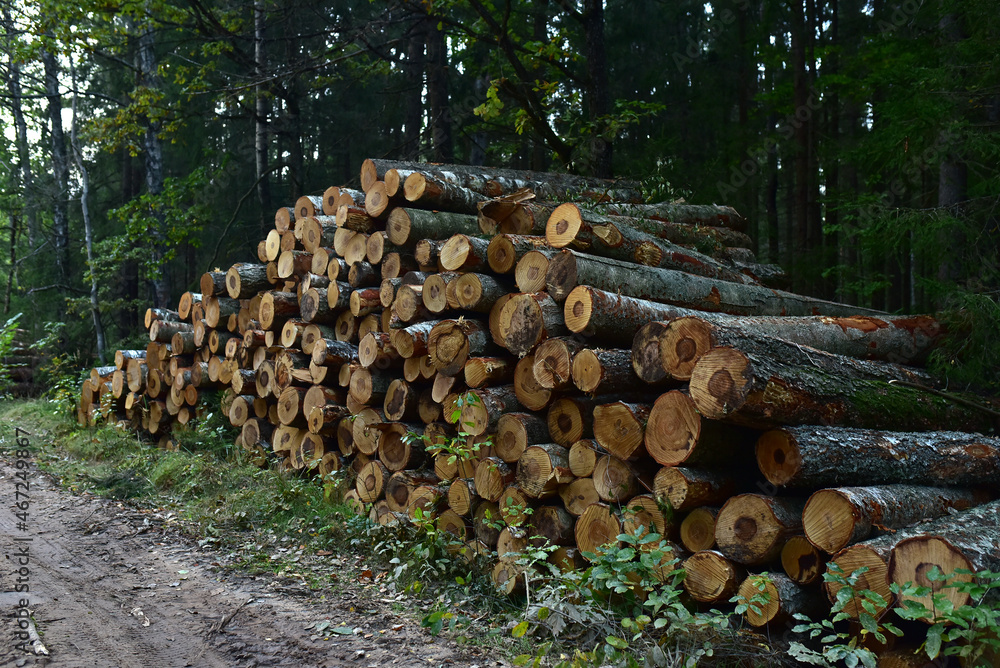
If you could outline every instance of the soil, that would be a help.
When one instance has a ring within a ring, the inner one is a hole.
[[[355,567],[339,569],[337,555],[313,557],[327,562],[327,571],[361,573],[340,578],[335,589],[313,592],[302,578],[252,575],[224,566],[228,557],[185,534],[169,514],[66,490],[41,471],[30,468],[29,513],[24,527],[19,526],[15,496],[18,480],[11,457],[0,458],[0,530],[5,563],[0,601],[0,666],[119,667],[131,668],[295,666],[299,667],[368,666],[508,666],[485,649],[430,635],[420,627],[415,603],[378,584],[379,577]],[[18,648],[23,625],[17,615],[23,598],[48,656]],[[18,577],[31,588],[26,594],[14,592]]]

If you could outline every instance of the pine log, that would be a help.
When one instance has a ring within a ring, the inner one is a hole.
[[[492,308],[503,296],[512,292],[511,286],[498,280],[491,276],[473,273],[467,273],[457,279],[455,285],[455,293],[459,308],[481,313],[489,313]]]
[[[378,446],[378,459],[391,471],[401,471],[405,469],[420,469],[428,459],[425,450],[423,441],[418,437],[410,436],[423,431],[418,427],[397,422],[387,424],[385,428],[381,430]]]
[[[761,576],[752,575],[746,578],[738,589],[738,596],[747,601],[758,595],[762,595],[766,599],[766,603],[751,603],[744,616],[750,625],[760,627],[770,623],[792,622],[796,614],[812,616],[822,612],[823,602],[814,594],[813,590],[801,586],[783,574],[771,573]],[[763,592],[759,589],[763,584]]]
[[[860,485],[901,482],[927,485],[1000,486],[1000,438],[962,432],[889,432],[831,427],[803,426],[777,429],[766,432],[759,438],[757,445],[757,459],[760,470],[771,484],[799,487],[817,487],[851,483]]]
[[[567,337],[556,337],[547,339],[540,343],[534,351],[534,362],[533,371],[537,383],[541,386],[548,389],[565,389],[570,387],[572,379],[572,366],[574,357],[585,348],[581,341]]]
[[[680,539],[685,548],[693,552],[711,549],[716,545],[715,534],[719,507],[702,506],[692,509],[682,520],[679,527]]]
[[[632,351],[623,349],[593,349],[587,348],[574,355],[571,367],[572,382],[580,390],[589,394],[604,394],[634,390],[641,385],[632,365]]]
[[[736,592],[739,585],[746,577],[746,572],[741,566],[732,562],[716,550],[702,550],[693,554],[681,563],[686,575],[682,583],[684,588],[693,599],[702,603],[727,602]]]
[[[190,319],[193,306],[202,302],[202,295],[199,293],[186,292],[182,294],[178,304],[177,312],[181,320],[188,320]]]
[[[644,325],[652,321],[673,318],[687,313],[684,309],[604,291],[591,287],[582,285],[575,288],[567,297],[563,306],[563,314],[566,326],[570,331],[587,336],[595,336],[604,343],[624,346],[632,344],[636,332]]]
[[[299,301],[299,306],[302,320],[307,323],[330,325],[334,324],[342,311],[331,307],[329,290],[335,285],[331,283],[326,288],[310,287],[303,292]],[[337,299],[336,305],[339,300],[339,295]],[[339,291],[339,286],[335,289]]]
[[[430,312],[425,305],[424,293],[426,285],[400,285],[396,292],[395,298],[392,305],[392,311],[402,322],[409,323],[419,318],[422,313]],[[448,307],[445,299],[444,307],[439,310],[443,311]],[[432,287],[435,282],[431,281]]]
[[[832,554],[853,543],[866,539],[874,529],[889,531],[911,525],[921,520],[944,516],[956,510],[964,510],[987,500],[985,496],[966,489],[901,485],[883,485],[864,487],[843,487],[819,490],[810,496],[803,511],[802,521],[806,537],[819,549]]]
[[[501,517],[508,527],[522,527],[527,524],[536,504],[534,500],[515,484],[505,488],[498,501],[499,509]]]
[[[990,414],[913,387],[890,383],[894,380],[925,386],[933,385],[933,379],[923,372],[882,362],[861,361],[770,339],[747,338],[738,348],[715,348],[701,357],[693,372],[690,384],[691,396],[700,412],[707,417],[757,426],[819,424],[885,429],[913,428],[938,429],[945,425],[972,431],[989,429],[994,421]]]
[[[453,480],[448,490],[448,504],[452,511],[461,516],[466,517],[471,515],[478,497],[473,478]]]
[[[393,330],[390,334],[391,341],[393,346],[402,358],[407,359],[417,356],[422,356],[428,353],[427,341],[433,328],[442,321],[437,320],[416,323],[405,328]]]
[[[271,286],[267,276],[267,269],[265,265],[243,263],[234,264],[227,272],[226,281],[227,293],[231,299],[247,299],[262,291],[268,290]]]
[[[603,403],[603,399],[586,397],[566,396],[555,400],[550,407],[546,418],[550,435],[553,441],[568,448],[576,441],[593,436],[593,412],[595,407]]]
[[[489,332],[487,324],[481,320],[469,319],[445,320],[434,326],[427,340],[428,353],[435,370],[444,375],[454,375],[460,372],[470,357],[489,353],[491,349]]]
[[[546,222],[555,208],[556,204],[540,204],[529,201],[525,198],[516,195],[480,203],[479,219],[480,229],[485,234],[544,235]]]
[[[386,332],[380,332],[370,331],[361,338],[358,347],[358,362],[365,368],[373,368],[380,371],[401,367],[402,363],[402,358],[391,343],[391,335]]]
[[[264,330],[279,328],[289,319],[300,315],[298,300],[296,294],[291,292],[268,291],[263,294],[260,304],[260,322]]]
[[[279,278],[287,279],[293,276],[301,277],[310,271],[312,263],[312,254],[308,252],[295,250],[282,252],[277,261],[277,274]]]
[[[322,213],[323,203],[323,196],[303,195],[296,200],[294,208],[295,212],[296,228],[298,228],[299,220],[305,218],[317,215],[317,213]]]
[[[592,559],[591,555],[602,555],[602,547],[611,544],[618,545],[617,537],[621,532],[621,523],[608,505],[603,503],[594,503],[587,507],[577,520],[575,527],[575,535],[576,543],[583,557],[589,561]]]
[[[611,455],[603,455],[597,459],[592,476],[595,488],[601,500],[612,503],[621,504],[632,498],[638,492],[638,479],[627,463]]]
[[[607,453],[604,449],[599,446],[595,440],[589,439],[582,439],[573,443],[569,449],[569,464],[572,474],[578,477],[591,477],[599,458]]]
[[[557,300],[564,298],[577,286],[584,285],[637,298],[673,305],[678,308],[739,315],[782,316],[810,316],[821,315],[850,317],[861,315],[880,316],[884,314],[874,310],[806,297],[755,285],[743,285],[694,275],[679,271],[651,267],[584,254],[565,249],[550,259],[545,279],[546,289]],[[706,314],[677,311],[676,315],[704,315]]]
[[[363,317],[381,309],[381,303],[379,295],[379,289],[374,287],[367,287],[354,290],[350,293],[350,311],[353,316],[358,317]]]
[[[227,294],[226,283],[226,272],[218,271],[210,271],[205,273],[201,276],[199,285],[201,293],[204,297],[211,296],[219,296]]]
[[[603,205],[598,209],[608,215],[641,217],[678,224],[724,228],[744,233],[747,228],[747,220],[732,207],[716,205],[697,205],[663,202],[647,204],[643,203],[612,202]]]
[[[594,481],[591,477],[577,477],[568,484],[559,487],[559,494],[567,511],[573,515],[579,517],[590,504],[601,502]]]
[[[544,292],[517,294],[505,302],[500,312],[498,326],[502,339],[495,342],[521,358],[545,339],[564,334],[566,330],[563,321],[563,315],[557,303]]]
[[[738,466],[742,463],[749,463],[753,456],[753,445],[758,433],[741,427],[703,418],[688,395],[678,390],[671,390],[659,396],[651,408],[645,431],[645,445],[647,453],[663,466],[674,466],[684,464],[691,466],[714,466],[719,465]]]
[[[889,361],[895,363],[922,363],[944,330],[935,319],[929,316],[875,317],[868,316],[846,317],[733,317],[711,322],[699,317],[690,316],[675,319],[667,326],[660,343],[661,362],[668,373],[676,379],[687,380],[699,358],[712,348],[730,345],[738,346],[749,334],[769,336],[833,353],[861,359]]]
[[[646,455],[644,443],[645,428],[651,409],[651,404],[628,403],[621,401],[595,406],[593,414],[593,428],[594,436],[598,443],[613,456],[625,460]]]
[[[377,402],[383,402],[393,377],[385,372],[362,367],[352,371],[350,383],[350,393],[359,403],[366,404]]]
[[[539,411],[545,408],[554,399],[555,395],[552,391],[538,385],[533,373],[534,359],[533,354],[528,354],[516,363],[514,375],[514,388],[519,402],[527,409],[533,411]]]
[[[512,484],[515,478],[515,470],[498,457],[487,457],[480,460],[475,470],[475,486],[476,492],[481,498],[494,502],[499,501],[505,488]]]
[[[158,320],[179,321],[180,317],[177,312],[169,309],[161,308],[149,308],[145,310],[144,319],[144,328],[149,329],[154,321]]]
[[[412,386],[402,378],[394,378],[387,389],[384,401],[384,412],[388,420],[400,422],[407,422],[416,418],[418,413],[417,409],[419,396],[419,389]]]
[[[544,236],[529,236],[510,234],[498,234],[491,239],[487,248],[487,259],[490,269],[497,274],[508,274],[513,272],[521,258],[530,251],[546,247],[547,242]]]
[[[654,480],[654,494],[676,512],[688,511],[699,506],[711,506],[720,505],[736,493],[738,486],[737,478],[731,473],[722,470],[708,469],[699,469],[676,466],[664,466],[657,471]]]
[[[555,209],[546,224],[546,239],[553,248],[563,248],[570,245],[594,255],[650,266],[673,270],[738,284],[754,284],[755,280],[704,254],[685,248],[635,227],[636,219],[608,218],[582,211],[575,203],[565,203]]]
[[[520,292],[525,293],[541,292],[546,290],[546,277],[551,258],[555,257],[560,251],[546,247],[541,247],[526,253],[518,260],[514,273],[515,282]]]
[[[785,574],[793,581],[801,585],[809,585],[819,581],[825,569],[825,560],[819,551],[805,536],[792,536],[786,542],[782,549],[780,557]]]
[[[574,535],[575,517],[569,513],[564,507],[553,505],[545,505],[534,509],[529,522],[530,543],[535,547],[558,546],[574,546]]]
[[[483,500],[477,506],[474,512],[473,526],[477,539],[490,548],[495,548],[499,535],[500,530],[493,525],[499,521],[501,516],[498,503]]]
[[[239,313],[240,307],[239,301],[228,297],[213,296],[206,299],[204,303],[205,309],[205,320],[207,325],[214,328],[220,326],[229,316]]]
[[[488,268],[487,248],[489,244],[487,240],[463,234],[455,234],[448,239],[440,250],[439,259],[441,266],[444,270],[461,272],[480,271]]]
[[[404,184],[404,195],[407,201],[422,207],[475,216],[478,212],[478,203],[484,199],[482,195],[474,191],[420,172],[414,172],[407,177]],[[478,229],[478,219],[473,217],[477,231]]]
[[[512,385],[474,389],[469,391],[464,404],[461,408],[460,420],[465,432],[475,436],[495,431],[500,417],[507,413],[522,409],[518,402]]]
[[[457,295],[454,301],[449,297],[449,291],[454,290],[451,284],[460,278],[460,274],[453,272],[444,272],[428,277],[424,282],[422,288],[419,292],[424,307],[432,313],[441,313],[450,308],[458,308]]]
[[[370,460],[360,471],[355,483],[355,488],[360,498],[363,503],[373,503],[384,495],[386,484],[390,476],[389,470],[378,460]]]
[[[734,561],[748,565],[759,565],[768,563],[779,557],[782,546],[787,538],[802,531],[802,510],[805,500],[796,498],[770,497],[758,494],[745,494],[732,497],[723,505],[716,520],[716,542],[720,551]]]
[[[516,362],[511,358],[499,357],[476,357],[468,360],[463,369],[465,382],[468,387],[473,388],[503,384],[510,384],[513,380]]]
[[[386,231],[390,242],[397,246],[413,247],[419,239],[444,240],[458,233],[469,234],[478,234],[478,221],[475,216],[445,211],[425,211],[420,209],[397,207],[390,212],[386,226]]]
[[[571,482],[574,477],[569,468],[567,448],[554,443],[544,443],[527,447],[517,464],[516,473],[517,485],[527,495],[533,498],[546,498],[556,494],[560,485]]]
[[[669,321],[654,321],[641,326],[634,336],[631,351],[632,367],[637,377],[649,384],[660,382],[666,379],[667,375],[660,358],[660,338]]]
[[[164,343],[169,343],[174,335],[179,332],[188,332],[193,331],[193,326],[189,323],[164,320],[154,320],[149,328],[149,339],[151,342]]]
[[[370,287],[380,286],[381,282],[380,271],[367,262],[362,260],[351,262],[348,274],[348,282],[353,288]]]
[[[549,438],[547,423],[538,416],[528,413],[511,412],[503,414],[497,421],[497,432],[494,441],[494,454],[509,463],[516,463],[529,445],[547,442]]]

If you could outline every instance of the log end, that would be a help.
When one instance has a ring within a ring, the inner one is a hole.
[[[802,463],[796,442],[792,434],[785,430],[775,429],[766,432],[759,437],[756,447],[756,457],[759,469],[768,481],[779,486],[789,483],[799,473]]]
[[[662,366],[671,377],[678,380],[689,380],[696,364],[701,357],[712,348],[712,343],[710,327],[704,320],[694,317],[681,317],[670,322],[661,336],[659,349]]]
[[[746,401],[750,383],[750,362],[743,353],[729,347],[720,347],[710,351],[699,359],[692,372],[690,380],[690,395],[701,414],[711,419],[720,419],[737,411]]]
[[[578,206],[572,203],[565,203],[558,206],[552,213],[547,221],[545,235],[550,246],[557,248],[562,248],[570,244],[575,238],[580,229],[582,222],[582,216]]]
[[[824,489],[816,492],[810,496],[803,511],[802,519],[804,532],[809,542],[817,548],[831,554],[838,552],[852,541],[856,523],[854,507],[841,491],[834,489]]]

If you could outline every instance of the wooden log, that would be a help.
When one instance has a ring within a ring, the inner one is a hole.
[[[495,548],[499,536],[500,530],[494,526],[500,519],[499,505],[497,503],[484,500],[478,504],[474,512],[473,526],[477,539],[481,541],[489,548]]]
[[[577,286],[585,285],[611,292],[618,292],[631,297],[669,304],[679,308],[739,315],[782,316],[814,316],[819,315],[851,317],[861,315],[880,316],[884,314],[874,310],[815,299],[756,285],[745,285],[698,276],[679,271],[643,266],[585,254],[565,249],[550,259],[546,274],[546,290],[556,299],[566,298]],[[702,313],[680,313],[676,315],[705,315]]]
[[[322,433],[337,428],[340,424],[342,420],[350,415],[350,411],[344,406],[336,404],[327,404],[323,405],[314,405],[305,412],[307,424],[307,428],[310,433]]]
[[[372,313],[381,308],[381,305],[378,288],[370,287],[353,290],[350,294],[350,311],[353,316],[358,317],[363,317]]]
[[[190,323],[174,321],[160,320],[154,320],[149,329],[149,339],[151,342],[164,343],[169,343],[174,335],[179,332],[189,332],[193,331],[193,327]]]
[[[690,383],[691,396],[700,412],[707,417],[758,426],[806,424],[827,424],[882,429],[916,428],[928,430],[939,429],[945,425],[971,431],[989,429],[994,421],[991,414],[917,388],[930,386],[934,380],[925,373],[887,363],[856,360],[771,339],[744,339],[739,349],[728,347],[714,349],[702,356],[695,367]],[[901,380],[904,385],[888,382]]]
[[[262,296],[260,304],[260,322],[263,329],[267,330],[281,327],[289,319],[300,315],[298,300],[296,294],[292,292],[266,291]]]
[[[157,320],[177,321],[181,320],[179,314],[175,311],[163,308],[149,308],[145,311],[144,318],[144,326],[147,330],[152,326],[153,322]]]
[[[414,260],[422,267],[430,267],[436,270],[439,265],[438,261],[441,249],[447,241],[444,239],[430,239],[424,238],[417,241],[414,247]]]
[[[928,485],[944,483],[963,486],[1000,484],[1000,438],[960,432],[888,432],[832,427],[803,426],[777,429],[762,433],[757,443],[757,462],[762,473],[771,484],[811,488],[849,483],[861,485],[900,482]]]
[[[443,321],[437,320],[416,323],[405,328],[390,331],[390,339],[393,346],[402,358],[407,359],[417,356],[425,356],[428,352],[428,339],[433,328]]]
[[[448,504],[452,511],[463,517],[470,516],[474,508],[478,495],[476,491],[474,478],[454,479],[448,489]]]
[[[761,576],[751,575],[745,579],[738,589],[738,596],[747,601],[758,595],[762,595],[767,602],[750,604],[743,616],[751,626],[760,627],[770,623],[779,623],[783,621],[793,621],[793,616],[797,614],[813,616],[822,611],[822,601],[815,596],[813,591],[794,582],[784,574],[771,573]]]
[[[702,550],[685,559],[681,567],[685,570],[686,576],[682,582],[684,588],[693,599],[702,603],[727,602],[736,592],[740,584],[746,577],[745,569],[729,560],[721,553],[715,550]]]
[[[568,455],[570,469],[574,476],[581,477],[591,477],[593,473],[599,458],[607,453],[604,449],[599,446],[595,440],[589,439],[582,439],[575,442],[570,446]]]
[[[489,385],[510,384],[513,380],[516,363],[513,359],[502,357],[475,357],[468,359],[463,369],[466,385],[471,388],[477,388]]]
[[[357,261],[350,263],[350,266],[348,274],[348,283],[355,288],[380,286],[381,280],[380,271],[369,263],[365,261]]]
[[[685,548],[693,552],[711,549],[716,545],[715,535],[719,508],[714,507],[702,506],[690,511],[679,524],[680,539]]]
[[[371,460],[361,469],[355,482],[355,488],[362,503],[373,503],[383,496],[386,484],[391,474],[387,468],[378,460]]]
[[[848,545],[868,538],[874,530],[889,531],[911,525],[921,520],[944,516],[954,511],[966,509],[989,500],[986,496],[966,489],[904,485],[881,485],[865,487],[842,487],[819,490],[810,496],[803,511],[802,522],[806,536],[813,545],[829,554],[836,553]]]
[[[599,210],[609,215],[647,218],[670,223],[706,227],[722,228],[739,232],[745,232],[747,228],[747,220],[734,209],[728,206],[679,204],[663,202],[649,204],[643,203],[611,202],[601,206]]]
[[[475,470],[475,485],[476,493],[482,498],[494,502],[499,501],[504,489],[513,483],[515,478],[515,470],[498,457],[487,457],[480,460]]]
[[[491,349],[488,325],[481,320],[469,319],[443,320],[433,327],[427,341],[428,354],[435,369],[443,375],[454,375],[460,372],[470,357],[489,353]]]
[[[489,313],[494,306],[503,296],[508,294],[512,291],[511,286],[488,275],[472,273],[466,273],[456,279],[454,291],[459,307],[471,311],[482,313]]]
[[[410,273],[419,273],[420,265],[417,261],[414,256],[408,253],[394,252],[390,252],[385,254],[380,266],[381,274],[383,278],[400,277],[405,276]]]
[[[466,396],[465,402],[462,406],[460,420],[465,432],[475,436],[494,431],[501,416],[507,413],[520,410],[521,406],[517,401],[513,386],[509,385],[475,389],[470,391]]]
[[[587,507],[577,520],[574,531],[576,543],[583,557],[589,561],[593,558],[589,555],[599,555],[603,553],[602,547],[611,544],[618,545],[617,537],[621,532],[621,524],[618,518],[607,504],[601,503],[594,503]]]
[[[367,333],[360,341],[358,347],[358,360],[364,368],[372,368],[383,371],[395,367],[400,367],[402,358],[391,343],[390,333],[373,331]]]
[[[770,497],[758,494],[742,494],[731,498],[723,505],[716,519],[716,542],[720,551],[731,560],[748,565],[758,565],[765,564],[778,558],[782,547],[787,538],[802,531],[802,510],[805,500],[796,498]]]
[[[652,321],[639,328],[633,338],[631,353],[633,370],[638,378],[649,384],[657,383],[665,380],[667,375],[660,358],[660,338],[669,321]]]
[[[574,529],[576,518],[563,507],[555,505],[545,505],[534,509],[529,522],[529,530],[530,542],[534,547],[555,546],[574,546]]]
[[[297,229],[299,220],[317,215],[317,213],[322,213],[323,201],[322,196],[308,195],[303,195],[296,200],[294,210]]]
[[[611,455],[603,455],[597,459],[592,476],[595,488],[601,500],[613,503],[624,503],[633,497],[638,491],[638,479],[627,463]]]
[[[218,327],[227,319],[231,316],[239,313],[240,307],[240,301],[228,297],[212,296],[205,300],[205,321],[208,326],[214,328]]]
[[[825,569],[825,559],[812,543],[804,536],[792,536],[786,542],[782,549],[780,557],[785,574],[793,581],[801,585],[808,585],[819,582]]]
[[[534,355],[530,353],[516,363],[514,375],[514,384],[515,392],[519,402],[527,409],[533,411],[539,411],[545,408],[555,397],[557,393],[539,386],[533,375]]]
[[[218,271],[211,271],[203,273],[199,282],[200,291],[203,297],[212,296],[219,296],[227,294],[226,283],[226,272]]]
[[[424,282],[421,290],[417,291],[425,308],[432,313],[441,313],[450,308],[458,308],[457,293],[454,300],[449,296],[449,292],[455,289],[451,284],[459,281],[460,275],[454,272],[443,272],[428,277]]]
[[[749,463],[757,433],[737,426],[702,418],[693,401],[688,395],[678,390],[670,390],[657,398],[651,409],[645,432],[645,445],[647,453],[663,466],[674,466],[682,464],[703,466],[718,465],[738,466],[744,462]]]
[[[577,477],[567,484],[559,487],[559,494],[567,511],[573,515],[579,517],[590,504],[601,502],[592,477]]]
[[[419,239],[445,240],[457,233],[475,234],[479,232],[477,219],[474,215],[444,211],[426,211],[419,209],[399,207],[392,209],[387,221],[386,230],[389,241],[398,246],[414,246]]]
[[[497,432],[494,441],[494,454],[509,463],[516,463],[529,445],[548,442],[549,435],[546,421],[535,415],[528,413],[510,412],[502,414],[497,422]]]
[[[546,498],[557,494],[560,485],[571,482],[574,477],[569,468],[568,449],[555,443],[534,444],[526,448],[517,464],[516,473],[517,485],[527,495],[533,498]]]
[[[378,445],[378,458],[391,471],[401,471],[405,469],[417,469],[422,467],[428,460],[422,440],[415,436],[423,430],[414,425],[409,425],[397,422],[388,424],[381,430]]]
[[[551,258],[557,255],[559,251],[544,246],[526,253],[519,259],[514,272],[515,283],[521,293],[532,293],[545,291],[546,287],[545,279]]]
[[[571,386],[573,358],[584,349],[584,345],[581,341],[567,337],[547,338],[540,343],[534,351],[534,360],[533,371],[537,383],[541,386],[548,389],[565,389]]]
[[[525,200],[518,197],[504,197],[480,203],[479,222],[481,231],[487,235],[500,234],[523,235],[544,235],[546,222],[557,205],[540,204]]]
[[[228,296],[233,299],[248,299],[260,292],[270,289],[271,284],[267,276],[267,267],[263,265],[246,263],[236,263],[228,270],[226,276],[226,284]]]
[[[487,261],[490,268],[495,274],[508,274],[514,272],[515,268],[522,257],[529,252],[548,246],[544,236],[529,236],[510,234],[498,234],[491,239],[487,248]]]
[[[510,527],[524,527],[533,513],[535,504],[533,499],[526,494],[516,484],[506,487],[497,502],[502,520]]]
[[[595,255],[648,266],[674,270],[738,284],[753,284],[753,279],[706,255],[677,245],[671,242],[638,229],[626,222],[634,223],[636,219],[608,218],[582,211],[575,203],[564,203],[555,209],[547,222],[545,235],[549,245],[555,248],[563,248],[572,244],[575,248]]]
[[[441,248],[439,254],[439,261],[443,269],[448,271],[469,272],[482,271],[488,268],[488,262],[487,251],[489,243],[487,240],[464,234],[455,234],[449,238]]]
[[[472,215],[478,232],[478,220],[475,216],[478,212],[478,203],[484,199],[482,195],[474,191],[420,172],[414,172],[407,177],[404,183],[404,195],[407,201],[421,207]]]
[[[622,460],[626,460],[647,455],[644,444],[645,436],[645,428],[651,409],[651,404],[630,403],[621,401],[597,405],[593,413],[593,429],[595,440],[612,455]]]
[[[363,367],[355,370],[351,373],[350,388],[350,393],[360,404],[367,404],[377,402],[384,402],[385,396],[392,381],[392,376],[385,372]]]
[[[640,384],[632,365],[632,351],[621,349],[592,349],[588,348],[580,351],[572,357],[571,372],[572,380],[577,389],[589,394],[605,394],[635,390]]]
[[[685,314],[685,310],[667,305],[603,291],[587,286],[578,286],[567,296],[563,308],[564,320],[567,328],[574,333],[597,337],[604,343],[624,346],[632,344],[636,332],[644,325],[652,321],[667,319]]]
[[[306,274],[311,270],[312,262],[312,254],[308,252],[295,250],[288,250],[282,252],[277,261],[277,274],[279,278],[287,279],[293,276],[301,277]]]
[[[657,471],[654,480],[654,494],[676,512],[684,512],[700,506],[719,506],[736,493],[738,486],[737,478],[730,472],[720,470],[702,469],[674,466],[664,466]]]
[[[521,358],[546,339],[555,336],[560,336],[566,333],[562,311],[557,303],[544,292],[534,293],[516,294],[504,303],[500,311],[498,327],[503,339],[495,342]]]

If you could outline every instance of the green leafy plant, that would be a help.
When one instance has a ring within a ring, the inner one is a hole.
[[[11,384],[11,380],[7,363],[4,361],[10,354],[17,331],[17,324],[22,314],[18,313],[7,320],[0,328],[0,394],[6,393]]]
[[[409,444],[422,440],[430,453],[437,454],[448,454],[448,464],[453,464],[459,461],[468,461],[476,458],[484,445],[488,446],[492,443],[492,439],[476,440],[475,436],[462,428],[471,426],[470,422],[460,423],[462,408],[468,405],[476,405],[480,400],[472,391],[459,395],[455,403],[455,407],[450,416],[449,422],[460,426],[456,436],[434,441],[428,436],[408,431],[404,436],[405,441]]]

